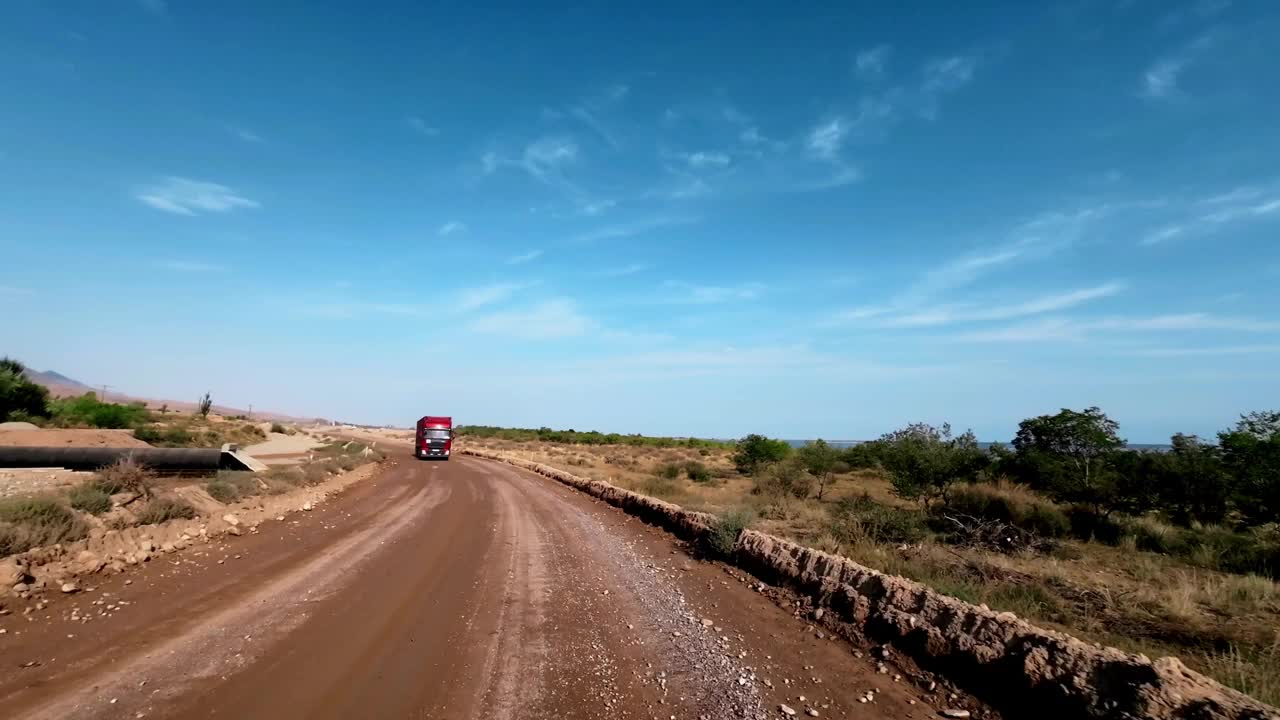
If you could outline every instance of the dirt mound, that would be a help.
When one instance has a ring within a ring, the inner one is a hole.
[[[131,430],[85,429],[0,429],[0,446],[17,447],[98,447],[145,448],[151,446],[134,437]]]
[[[0,432],[7,431],[30,430],[39,430],[40,428],[32,423],[24,422],[5,422],[0,424]]]

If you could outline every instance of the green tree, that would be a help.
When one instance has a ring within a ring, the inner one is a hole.
[[[49,394],[47,388],[30,380],[25,374],[25,368],[19,361],[6,357],[0,359],[0,423],[13,418],[49,417]]]
[[[927,505],[937,498],[945,499],[948,488],[957,481],[970,481],[976,478],[978,472],[989,464],[989,457],[977,444],[975,436],[970,430],[954,438],[949,424],[936,427],[923,423],[915,423],[880,437],[880,465],[888,472],[896,494],[904,498],[920,501]]]
[[[1118,436],[1118,424],[1109,418],[1096,406],[1082,411],[1063,409],[1055,415],[1045,415],[1023,420],[1012,443],[1015,451],[1014,473],[1019,479],[1062,500],[1088,503],[1104,515],[1107,511],[1108,499],[1114,496],[1115,474],[1107,465],[1113,454],[1124,447],[1125,441]]]
[[[750,434],[738,441],[732,460],[737,470],[744,474],[753,474],[762,467],[783,460],[790,454],[791,448],[785,441],[771,439],[759,434]]]
[[[756,475],[753,493],[775,498],[789,496],[801,499],[807,498],[813,490],[814,479],[805,470],[804,465],[796,455],[791,455],[780,461],[761,466]]]
[[[1233,481],[1222,460],[1222,454],[1218,447],[1203,442],[1198,436],[1179,434],[1171,437],[1172,449],[1166,453],[1158,453],[1156,459],[1156,485],[1160,507],[1167,512],[1174,522],[1185,526],[1194,521],[1205,523],[1218,523],[1225,518],[1233,491]]]
[[[1218,434],[1224,465],[1235,478],[1239,509],[1249,522],[1256,524],[1280,521],[1280,411],[1262,411],[1243,415],[1234,428]]]
[[[822,501],[826,489],[840,460],[840,453],[823,440],[819,439],[807,444],[798,450],[797,454],[804,469],[817,480],[817,500]]]

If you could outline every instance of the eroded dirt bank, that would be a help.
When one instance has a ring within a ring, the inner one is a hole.
[[[518,718],[787,718],[782,706],[802,717],[926,718],[966,700],[912,685],[912,676],[794,616],[721,568],[690,559],[669,535],[572,489],[509,466],[470,458],[431,464],[396,458],[383,472],[308,512],[260,522],[257,533],[222,536],[191,552],[163,555],[72,596],[54,597],[40,609],[0,617],[0,651],[10,672],[0,677],[0,703],[7,717],[43,718],[228,717],[318,718],[383,717]],[[967,705],[976,716],[987,714],[979,704]]]

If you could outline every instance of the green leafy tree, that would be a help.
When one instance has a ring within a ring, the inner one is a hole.
[[[838,465],[841,461],[839,452],[821,438],[800,448],[797,453],[803,468],[817,480],[817,499],[821,501]]]
[[[789,496],[800,499],[806,498],[811,494],[815,479],[806,472],[803,462],[794,454],[782,460],[763,466],[758,470],[752,492],[774,498]]]
[[[1044,415],[1022,421],[1012,444],[1015,452],[1014,474],[1021,480],[1039,489],[1047,491],[1059,500],[1088,503],[1103,515],[1110,512],[1110,501],[1115,495],[1115,473],[1107,464],[1114,454],[1124,447],[1125,441],[1118,436],[1118,424],[1109,418],[1096,406],[1082,411],[1064,409],[1054,415]]]
[[[1160,506],[1174,522],[1185,526],[1194,521],[1205,523],[1218,523],[1224,519],[1228,511],[1234,484],[1222,460],[1222,453],[1218,447],[1204,442],[1198,437],[1179,433],[1171,438],[1172,449],[1168,452],[1156,454],[1156,487]]]
[[[957,481],[972,481],[989,463],[989,457],[977,444],[976,438],[970,430],[954,438],[949,424],[936,427],[923,423],[915,423],[880,437],[880,465],[888,472],[896,494],[904,498],[920,501],[927,505],[935,499],[945,499],[949,487]]]
[[[785,441],[771,439],[759,434],[750,434],[738,441],[732,460],[737,470],[744,474],[753,474],[764,466],[781,461],[790,455],[791,448]]]
[[[15,418],[49,417],[49,394],[47,388],[30,380],[25,374],[25,368],[19,361],[6,357],[0,359],[0,423]]]
[[[1261,411],[1243,415],[1234,428],[1218,434],[1224,465],[1235,478],[1239,508],[1250,523],[1280,522],[1280,411]]]

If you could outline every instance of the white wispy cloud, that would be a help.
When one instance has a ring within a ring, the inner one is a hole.
[[[544,251],[540,249],[535,249],[527,252],[508,257],[505,262],[509,265],[517,265],[527,263],[537,259],[543,255]]]
[[[653,302],[660,304],[716,304],[734,301],[745,301],[758,299],[767,287],[760,283],[748,283],[730,286],[719,286],[696,284],[679,281],[666,281],[659,292],[652,298]]]
[[[650,269],[650,265],[643,263],[633,263],[627,265],[601,270],[593,273],[596,277],[614,278],[637,274]]]
[[[221,272],[227,270],[226,266],[219,264],[199,261],[179,260],[164,260],[155,262],[157,266],[168,270],[180,272],[201,273]]]
[[[1015,319],[1067,310],[1093,301],[1117,295],[1125,290],[1126,284],[1119,282],[1110,283],[1037,297],[1027,300],[1005,304],[953,303],[927,306],[898,308],[879,306],[856,308],[834,313],[823,325],[859,324],[873,327],[908,329]]]
[[[443,237],[466,231],[466,225],[459,221],[448,221],[441,225],[437,231],[437,235]]]
[[[1212,30],[1198,36],[1174,52],[1153,62],[1143,74],[1140,95],[1153,100],[1168,99],[1182,94],[1179,83],[1184,72],[1216,43],[1216,35]]]
[[[525,288],[525,284],[511,283],[495,283],[493,284],[460,290],[456,295],[454,305],[458,311],[469,311],[505,301],[517,292]]]
[[[1168,225],[1152,232],[1143,237],[1142,244],[1147,245],[1153,245],[1178,237],[1184,233],[1185,228],[1180,225]]]
[[[1280,322],[1252,318],[1223,316],[1202,312],[1145,316],[1114,316],[1092,319],[1047,318],[1035,322],[953,335],[949,339],[974,342],[1018,342],[1083,341],[1099,336],[1130,335],[1134,333],[1182,333],[1196,331],[1250,333],[1269,333],[1280,332]]]
[[[855,68],[858,74],[866,77],[883,75],[886,69],[890,53],[890,45],[882,44],[857,53],[855,60]]]
[[[604,240],[631,237],[651,232],[662,228],[689,224],[697,222],[696,218],[686,217],[657,217],[639,221],[603,226],[577,235],[569,239],[569,244],[588,244]]]
[[[136,199],[149,206],[159,210],[182,215],[195,215],[202,212],[227,212],[241,208],[258,208],[259,203],[241,195],[225,185],[179,177],[171,176],[154,185],[141,188],[135,194]]]
[[[440,129],[427,123],[424,119],[418,116],[410,116],[405,119],[409,127],[422,135],[428,137],[437,137],[440,133]]]
[[[570,109],[571,114],[594,132],[609,145],[616,150],[621,146],[620,142],[616,136],[592,111],[585,107],[581,106],[577,106]]]
[[[824,122],[812,129],[808,135],[806,143],[809,150],[819,158],[830,160],[838,156],[842,148],[849,130],[848,121],[842,117],[835,117]]]
[[[580,204],[577,211],[582,215],[589,216],[597,216],[602,214],[617,205],[617,201],[613,200],[598,200],[594,201],[587,201]]]
[[[570,137],[543,137],[527,145],[523,151],[521,164],[528,173],[536,178],[544,180],[559,172],[562,167],[575,161],[579,153],[579,146]]]
[[[468,326],[474,332],[499,336],[510,339],[527,340],[547,340],[577,337],[585,335],[596,328],[596,324],[578,310],[576,303],[567,298],[557,298],[541,302],[524,309],[493,313],[476,319]]]
[[[695,152],[687,155],[686,160],[689,166],[695,169],[718,168],[726,167],[731,163],[731,159],[729,155],[722,152],[705,151],[701,152]]]
[[[967,85],[973,80],[977,64],[976,58],[968,56],[954,56],[928,62],[923,66],[921,83],[918,94],[919,113],[925,118],[932,119],[936,116],[941,98],[946,95],[954,93]]]
[[[1166,98],[1174,94],[1178,88],[1178,78],[1189,62],[1185,59],[1167,58],[1158,61],[1148,68],[1143,77],[1143,96],[1150,98]]]
[[[1164,347],[1142,348],[1127,351],[1122,354],[1146,357],[1183,357],[1224,356],[1280,353],[1280,344],[1252,345],[1178,347]]]
[[[236,137],[243,141],[251,143],[264,143],[265,139],[260,135],[246,128],[240,127],[234,127],[229,129]]]

